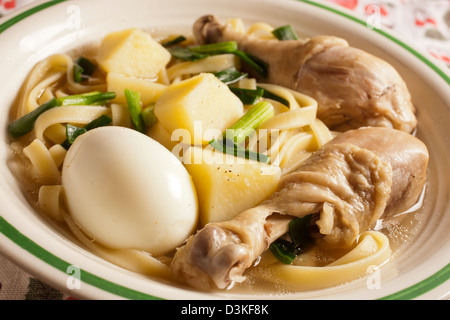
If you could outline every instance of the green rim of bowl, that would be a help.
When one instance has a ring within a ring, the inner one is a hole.
[[[65,273],[71,264],[61,259],[29,239],[0,216],[0,232],[17,245],[53,267]],[[450,264],[448,264],[437,272],[425,279],[411,286],[390,295],[379,298],[379,300],[407,300],[416,298],[437,287],[450,279]],[[131,289],[117,284],[104,279],[81,269],[81,278],[84,282],[102,290],[121,297],[129,299],[148,300],[156,300],[160,298]],[[410,52],[428,66],[450,85],[450,77],[437,66],[423,55],[405,43],[386,32],[380,29],[371,29],[378,33]],[[53,0],[33,7],[7,20],[0,25],[0,34],[17,23],[38,12],[67,0]],[[319,3],[307,0],[296,0],[332,12],[365,26],[367,23],[354,16],[329,6]]]

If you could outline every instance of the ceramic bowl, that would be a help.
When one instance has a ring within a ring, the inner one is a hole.
[[[246,22],[264,21],[276,26],[290,24],[303,36],[323,34],[343,37],[353,46],[363,49],[388,61],[397,69],[407,83],[418,111],[419,125],[417,135],[426,143],[430,153],[430,162],[426,198],[421,213],[427,217],[420,224],[418,233],[411,245],[394,259],[395,272],[386,276],[378,288],[370,289],[363,280],[334,288],[270,297],[253,294],[216,293],[211,295],[154,281],[142,275],[125,270],[99,258],[79,246],[71,237],[37,214],[26,200],[16,180],[6,164],[7,150],[6,130],[0,131],[0,140],[3,145],[0,150],[0,252],[35,276],[56,288],[82,299],[255,299],[263,298],[306,299],[448,299],[450,295],[450,231],[450,89],[450,74],[446,68],[422,51],[388,30],[372,28],[363,18],[358,18],[342,8],[310,1],[232,0],[163,0],[141,1],[82,0],[64,1],[59,0],[36,3],[0,20],[0,68],[2,76],[0,80],[0,123],[5,130],[10,110],[27,73],[38,61],[54,53],[65,52],[100,39],[109,32],[131,27],[162,31],[189,30],[196,19],[205,14],[214,14],[221,18],[240,17]],[[74,266],[79,267],[81,284],[73,289],[69,282]]]

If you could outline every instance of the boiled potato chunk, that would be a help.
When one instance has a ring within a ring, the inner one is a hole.
[[[187,170],[192,177],[196,188],[199,206],[200,222],[203,225],[212,222],[226,221],[231,219],[241,212],[257,205],[271,195],[277,188],[281,174],[280,168],[252,160],[238,158],[232,155],[224,154],[214,150],[209,145],[205,148],[197,146],[192,146],[184,153],[183,162]]]
[[[112,32],[104,37],[99,48],[97,60],[102,69],[108,73],[117,73],[129,76],[133,76],[145,78],[155,78],[158,74],[167,64],[171,58],[170,52],[152,38],[150,34],[142,30],[135,28]]]
[[[126,88],[127,89],[140,93],[140,97],[141,101],[144,106],[155,103],[167,87],[168,86],[148,79],[126,76],[121,74],[113,73],[109,73],[107,76],[108,91],[116,92],[116,98],[112,100],[112,102],[122,104],[126,104],[127,102],[124,92]]]
[[[243,105],[240,99],[222,82],[216,78],[213,74],[207,73],[202,73],[198,75],[171,85],[165,90],[156,103],[155,108],[155,114],[164,127],[171,133],[178,129],[184,129],[188,134],[192,144],[203,145],[220,135],[243,115],[244,111]]]
[[[161,144],[167,149],[171,151],[178,143],[178,141],[172,140],[170,133],[163,127],[159,121],[149,128],[146,134],[153,139],[157,141]]]

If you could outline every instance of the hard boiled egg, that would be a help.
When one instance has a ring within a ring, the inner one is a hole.
[[[175,156],[156,141],[143,134],[128,128],[109,126],[91,130],[78,137],[68,151],[62,168],[62,180],[67,208],[74,220],[84,232],[92,237],[99,243],[112,248],[134,248],[144,250],[156,256],[167,253],[181,244],[194,230],[197,224],[198,210],[196,192],[191,178],[180,161]]]

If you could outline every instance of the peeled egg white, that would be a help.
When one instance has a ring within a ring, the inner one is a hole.
[[[198,211],[196,192],[190,176],[180,161],[169,151],[157,142],[145,135],[134,130],[121,127],[109,126],[91,130],[78,137],[68,151],[62,168],[62,182],[67,207],[74,220],[84,232],[103,245],[113,248],[134,248],[144,250],[154,255],[165,254],[180,245],[193,231],[197,225]]]

